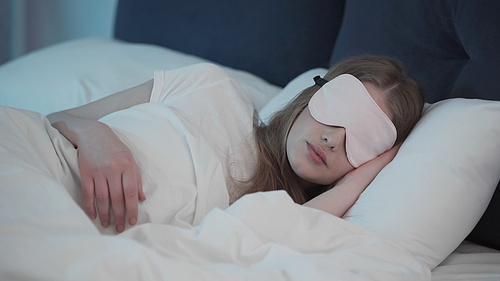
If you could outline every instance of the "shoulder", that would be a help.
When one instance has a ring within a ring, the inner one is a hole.
[[[168,70],[156,71],[163,75],[167,79],[171,81],[184,82],[191,82],[191,86],[201,85],[212,82],[226,79],[230,79],[230,77],[226,71],[219,66],[211,63],[201,63],[187,66],[172,70]]]
[[[230,77],[226,71],[221,67],[218,65],[211,63],[199,63],[201,64],[196,64],[188,67],[196,70],[194,71],[197,71],[204,74],[204,75],[209,76],[220,79]]]
[[[239,85],[229,75],[224,69],[217,65],[209,63],[201,63],[170,70],[158,70],[154,72],[154,85],[150,102],[155,102],[159,101],[166,102],[178,98],[187,94],[191,94],[203,92],[207,92],[210,87],[218,85],[226,85],[226,88],[230,87],[234,87],[238,88],[237,92],[240,92]]]

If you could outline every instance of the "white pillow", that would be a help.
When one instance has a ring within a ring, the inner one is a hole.
[[[413,254],[432,269],[448,256],[465,238],[478,222],[486,208],[500,179],[500,102],[476,100],[453,99],[436,103],[427,107],[422,118],[402,146],[394,160],[384,168],[344,217],[347,221],[367,229],[372,230]]]
[[[57,111],[85,104],[111,94],[137,85],[153,78],[153,71],[159,69],[169,70],[189,65],[208,61],[201,58],[185,54],[165,48],[152,45],[127,43],[108,39],[85,39],[60,44],[39,50],[3,65],[0,68],[0,104],[39,112],[45,115]],[[259,110],[282,89],[270,84],[258,77],[245,72],[223,67],[232,77],[236,79],[249,95]]]
[[[269,120],[273,113],[280,110],[305,89],[315,84],[314,83],[313,77],[319,75],[322,77],[326,74],[328,70],[323,68],[316,68],[303,73],[288,83],[283,90],[261,109],[259,113],[260,118],[263,122],[267,124]]]

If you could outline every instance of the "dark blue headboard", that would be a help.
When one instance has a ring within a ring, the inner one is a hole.
[[[155,44],[204,58],[220,64],[254,73],[272,83],[282,86],[301,73],[315,67],[328,67],[334,45],[341,22],[344,8],[344,0],[218,0],[205,1],[199,0],[170,1],[165,0],[120,0],[118,5],[115,29],[115,37],[124,41]]]
[[[377,55],[388,55],[398,58],[404,62],[410,75],[422,84],[426,92],[426,102],[434,102],[452,97],[464,97],[500,100],[500,15],[500,1],[480,0],[387,0],[380,1],[346,0],[344,19],[336,44],[332,58],[332,64],[349,56],[366,53]]]

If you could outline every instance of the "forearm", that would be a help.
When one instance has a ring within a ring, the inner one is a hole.
[[[51,114],[47,117],[51,123],[51,125],[55,128],[67,139],[72,143],[75,148],[79,147],[80,141],[82,137],[87,136],[102,130],[112,130],[106,125],[96,120],[78,117],[70,114],[63,111],[64,112],[58,112]]]
[[[360,195],[366,188],[370,182],[350,177],[346,177],[338,183],[335,187],[317,196],[304,204],[306,206],[324,211],[338,217],[342,217],[352,205],[356,202]]]
[[[400,147],[395,147],[389,151],[362,165],[361,166],[345,175],[343,179],[333,188],[323,193],[304,204],[306,206],[322,210],[338,217],[342,217],[354,204],[361,194],[377,175],[394,157]]]
[[[67,110],[60,111],[77,117],[88,119],[97,120],[111,113],[121,110],[126,109],[139,104],[148,102],[150,98],[153,86],[153,79],[146,82],[135,87],[124,90],[87,104]],[[54,115],[61,112],[57,112],[46,116],[51,122],[56,121]]]
[[[153,85],[153,79],[137,86],[111,95],[101,99],[82,106],[50,114],[47,117],[51,124],[77,148],[81,136],[85,136],[93,131],[103,130],[112,130],[102,123],[98,122],[97,120],[111,113],[121,110],[126,109],[139,104],[148,102],[150,98]]]

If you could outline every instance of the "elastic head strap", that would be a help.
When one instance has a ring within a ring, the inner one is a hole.
[[[317,85],[321,87],[327,83],[329,82],[329,81],[322,78],[318,75],[319,76],[316,76],[313,78],[315,82],[315,85]]]

